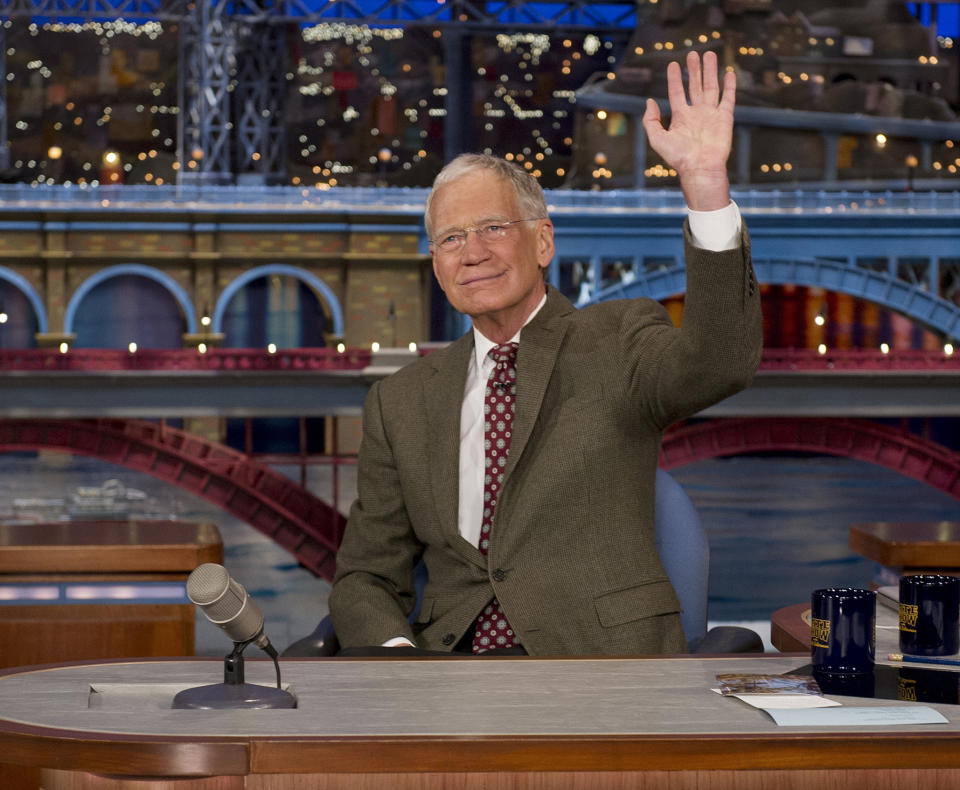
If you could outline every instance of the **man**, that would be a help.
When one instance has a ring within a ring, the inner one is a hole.
[[[678,63],[667,69],[672,125],[664,130],[656,103],[649,100],[643,123],[652,146],[678,173],[690,214],[685,228],[688,283],[682,329],[675,329],[661,305],[646,299],[605,302],[578,311],[543,279],[554,252],[553,228],[537,181],[518,168],[491,157],[462,156],[440,171],[428,201],[425,216],[435,274],[451,305],[472,318],[473,332],[373,386],[366,403],[356,499],[338,556],[330,609],[341,646],[407,645],[430,651],[477,653],[503,648],[535,655],[671,653],[685,650],[677,598],[656,554],[654,539],[654,479],[663,429],[748,385],[759,361],[761,338],[759,297],[738,212],[730,200],[726,166],[732,135],[735,78],[725,73],[721,99],[715,54],[687,57],[689,105]],[[422,556],[429,576],[415,623],[406,620],[415,606],[414,567]]]

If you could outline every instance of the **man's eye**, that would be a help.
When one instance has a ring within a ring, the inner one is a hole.
[[[504,227],[503,225],[495,224],[486,225],[483,229],[483,233],[499,233]]]
[[[446,245],[454,244],[459,243],[459,239],[462,234],[452,233],[443,238],[440,243]]]

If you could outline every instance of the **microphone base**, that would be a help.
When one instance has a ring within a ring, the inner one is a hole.
[[[291,709],[297,707],[297,699],[285,690],[248,683],[232,684],[220,683],[186,689],[176,694],[171,707],[177,709],[221,710],[230,709]]]

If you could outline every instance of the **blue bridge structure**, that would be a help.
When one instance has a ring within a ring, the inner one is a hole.
[[[733,195],[750,229],[756,271],[760,283],[813,286],[850,295],[895,310],[950,341],[960,340],[960,192],[918,192],[822,190],[734,190]],[[375,214],[390,220],[389,232],[417,235],[420,252],[427,255],[429,246],[421,216],[427,190],[411,188],[337,188],[323,191],[284,187],[150,186],[86,187],[0,185],[0,230],[35,230],[46,223],[30,214],[28,209],[56,209],[58,229],[108,230],[114,227],[110,212],[139,209],[141,231],[169,229],[167,215],[188,208],[214,231],[229,231],[223,215],[248,213],[266,205],[298,217],[295,227],[299,232],[321,233],[343,230],[343,216]],[[678,190],[646,190],[598,191],[548,190],[547,200],[556,231],[557,256],[547,275],[556,287],[579,282],[578,306],[607,299],[646,296],[659,300],[685,292],[685,274],[680,226],[684,216],[683,197]],[[0,263],[0,278],[24,293],[37,312],[38,325],[47,325],[41,298],[23,277]],[[279,272],[306,280],[338,321],[344,310],[329,287],[313,281],[307,273],[288,266]],[[162,279],[191,321],[196,312],[187,295],[167,279]],[[111,268],[110,274],[144,274],[134,263]],[[467,326],[452,320],[450,335],[455,336]],[[221,317],[225,302],[214,307],[215,320]],[[234,294],[239,285],[220,296],[222,302]],[[100,219],[88,218],[94,206]],[[256,226],[268,230],[269,220]]]

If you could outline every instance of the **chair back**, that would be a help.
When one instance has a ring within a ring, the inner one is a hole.
[[[680,484],[668,473],[658,467],[656,479],[655,504],[655,541],[660,558],[683,607],[681,618],[686,640],[691,643],[705,635],[707,628],[707,615],[709,568],[709,546],[706,534],[694,505]]]

